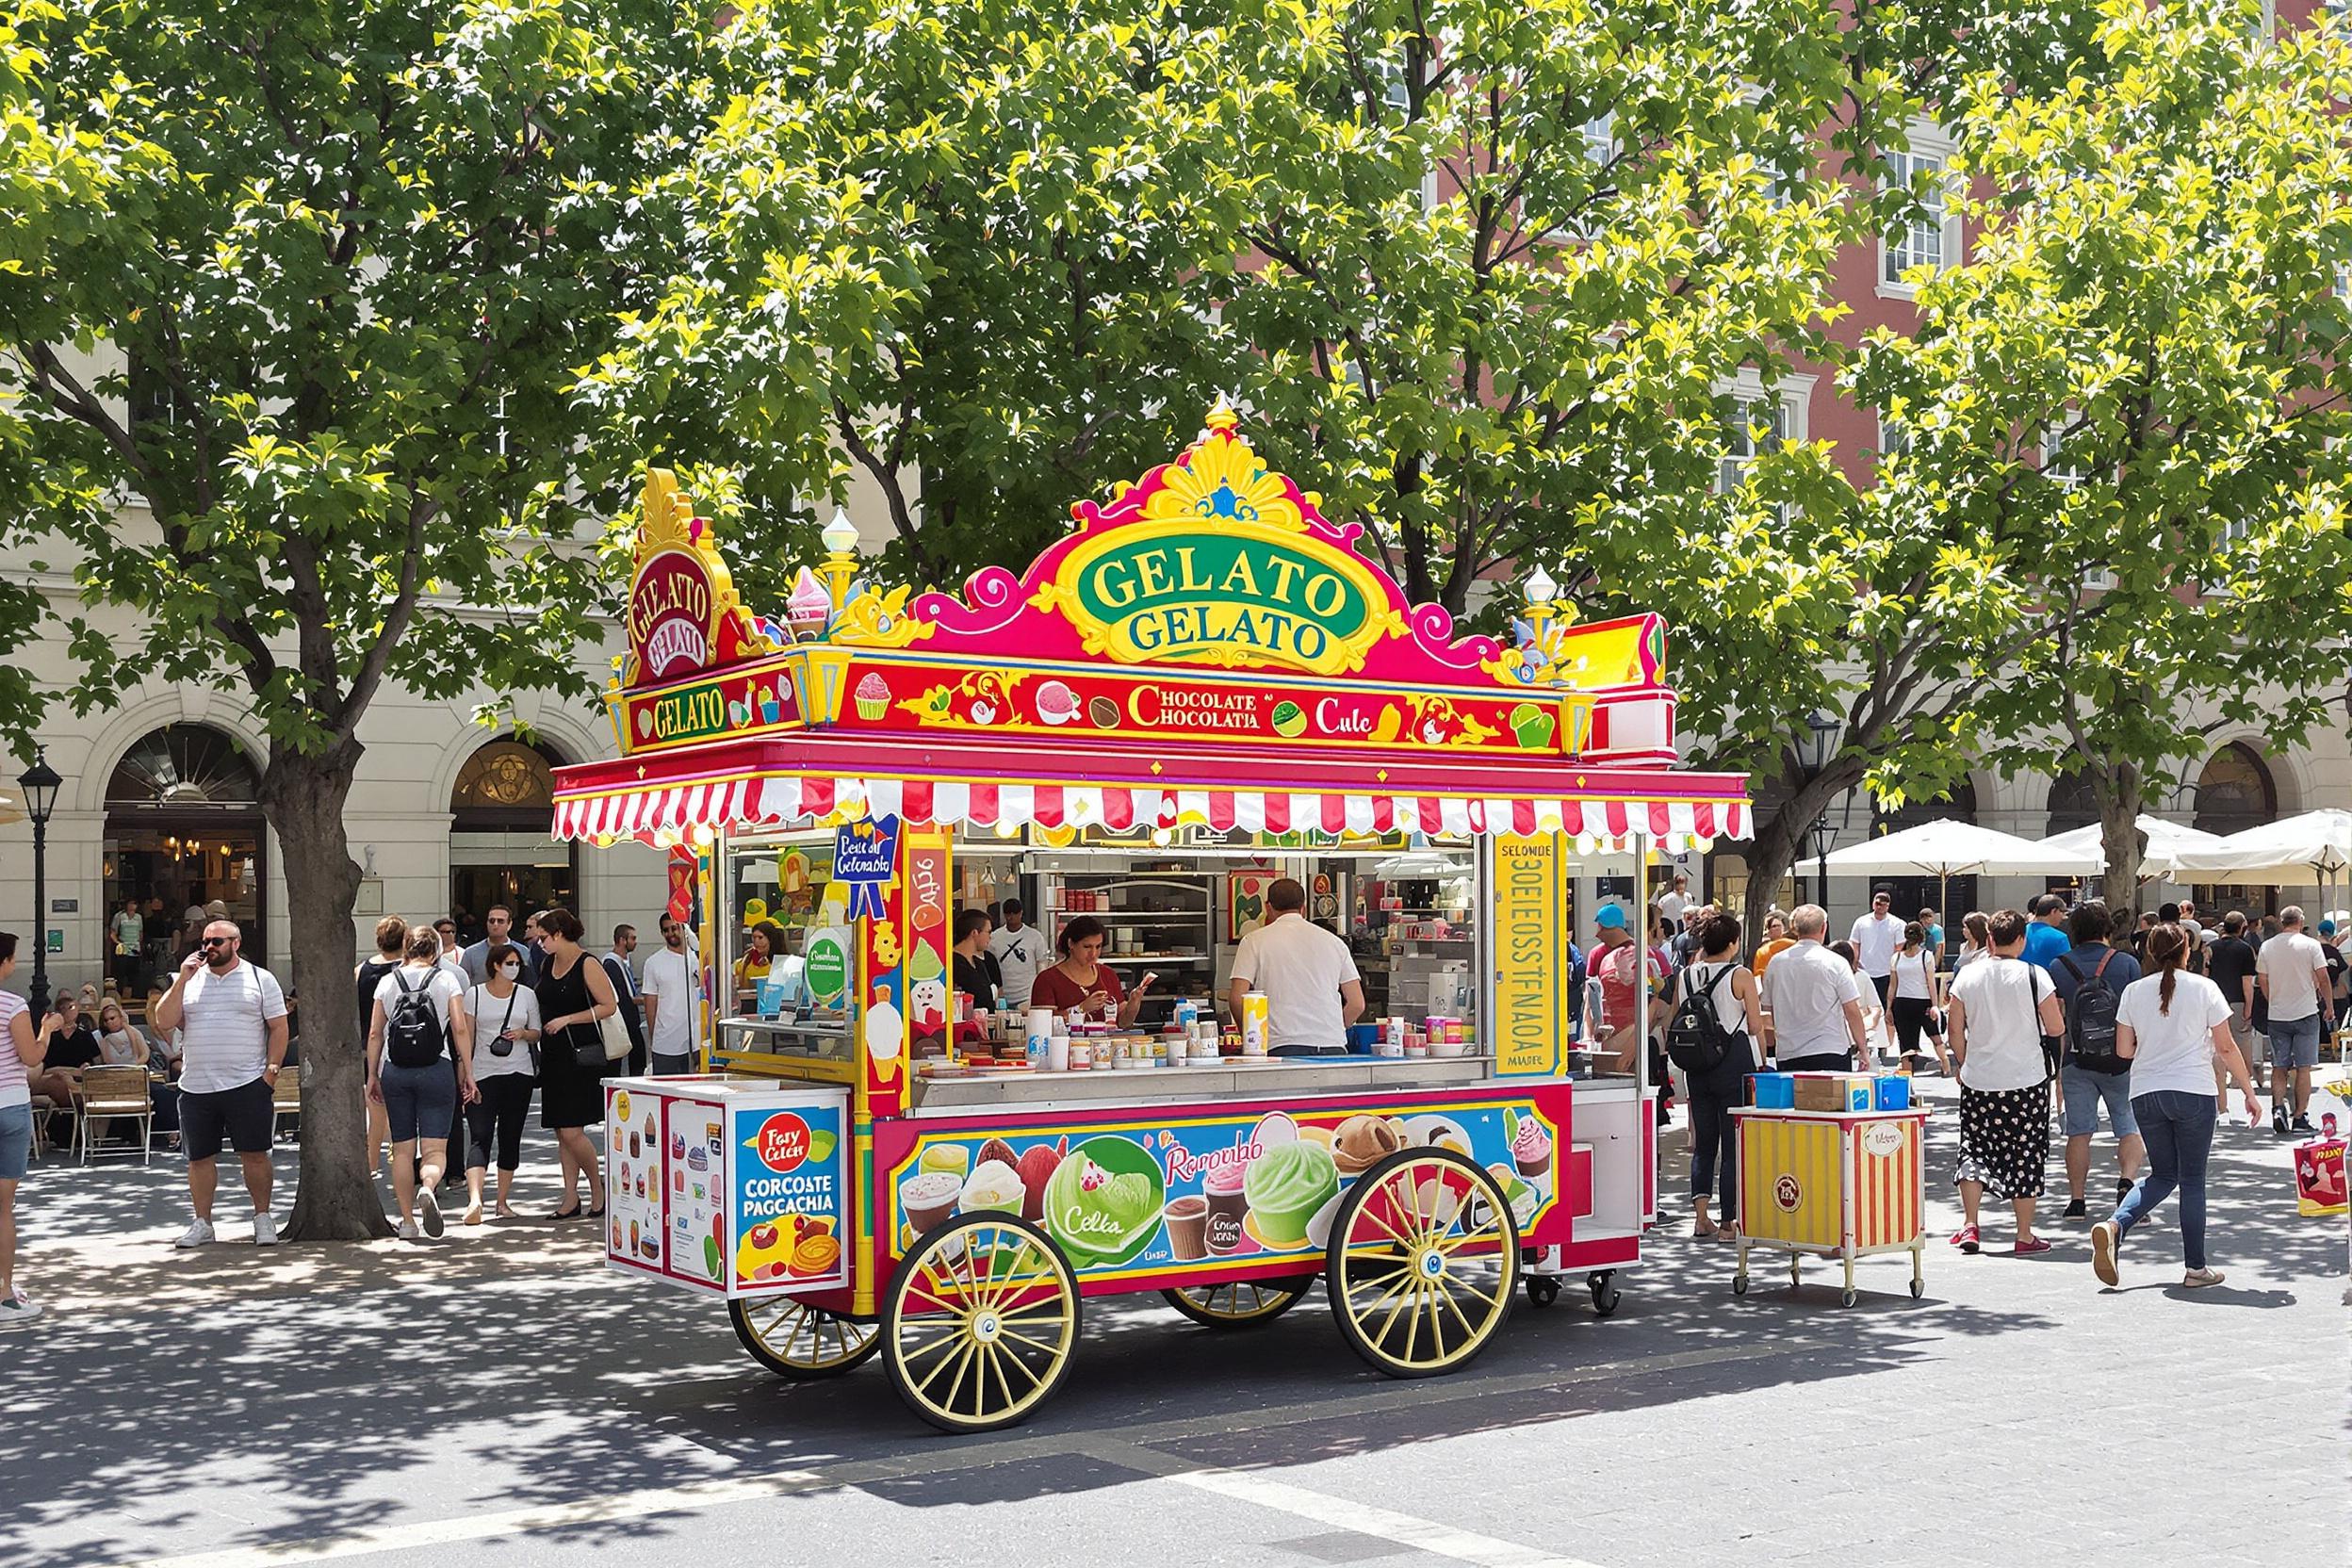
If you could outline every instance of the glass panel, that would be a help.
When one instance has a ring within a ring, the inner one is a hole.
[[[452,790],[451,809],[457,812],[470,808],[503,810],[525,808],[553,809],[553,782],[548,760],[532,747],[512,740],[497,740],[479,747],[465,764]]]
[[[2200,773],[2196,789],[2194,825],[2197,829],[2226,835],[2274,821],[2277,813],[2277,796],[2266,767],[2249,746],[2235,742],[2215,753]]]
[[[253,808],[258,801],[258,775],[227,734],[202,725],[165,726],[142,738],[117,765],[107,786],[108,806]]]

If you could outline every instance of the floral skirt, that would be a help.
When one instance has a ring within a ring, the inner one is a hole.
[[[2025,1088],[2002,1091],[1981,1091],[1961,1086],[1960,1149],[1956,1181],[1979,1183],[2005,1200],[2039,1197],[2043,1192],[2050,1140],[2050,1086],[2046,1083]]]

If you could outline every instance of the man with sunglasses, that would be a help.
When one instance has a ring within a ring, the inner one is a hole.
[[[184,960],[155,1013],[157,1028],[179,1031],[183,1058],[181,1120],[194,1219],[175,1245],[191,1249],[215,1240],[211,1214],[217,1181],[215,1163],[224,1136],[240,1159],[245,1185],[253,1204],[253,1232],[256,1245],[273,1245],[277,1239],[271,1217],[273,1092],[288,1043],[287,1006],[279,983],[269,972],[240,960],[241,931],[233,921],[215,918],[204,926],[198,950]]]

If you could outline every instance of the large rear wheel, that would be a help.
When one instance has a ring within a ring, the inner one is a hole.
[[[1082,1316],[1075,1274],[1056,1244],[1037,1226],[1008,1214],[981,1214],[956,1218],[924,1233],[901,1261],[885,1297],[881,1337],[886,1369],[902,1398],[924,1420],[945,1431],[963,1433],[995,1429],[1022,1421],[1058,1387],[1070,1364]]]
[[[1333,1220],[1326,1274],[1332,1310],[1343,1335],[1368,1364],[1394,1378],[1426,1377],[1464,1365],[1486,1347],[1509,1313],[1518,1282],[1519,1246],[1512,1216],[1502,1189],[1485,1170],[1451,1151],[1423,1149],[1401,1152],[1376,1167],[1344,1194]]]

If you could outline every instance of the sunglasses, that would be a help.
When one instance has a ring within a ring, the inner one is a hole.
[[[234,938],[213,938],[207,937],[201,939],[201,946],[205,949],[223,948],[231,945],[237,939]]]

